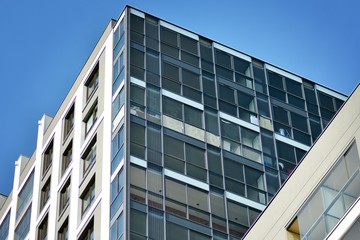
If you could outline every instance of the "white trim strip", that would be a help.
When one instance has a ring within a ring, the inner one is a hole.
[[[110,182],[112,182],[122,168],[124,164],[124,157],[120,162],[120,163],[115,170],[110,179]]]
[[[302,83],[302,79],[301,78],[290,73],[283,70],[277,68],[271,65],[267,64],[265,64],[265,68],[268,70],[270,70],[279,74],[283,76],[291,79],[300,83]]]
[[[125,106],[122,106],[122,107],[112,122],[112,132],[114,132],[114,131],[121,122],[121,121],[124,117]]]
[[[9,205],[6,210],[5,210],[3,215],[0,219],[0,223],[2,224],[5,219],[5,218],[9,212],[11,208],[11,204],[9,204]],[[5,205],[6,201],[9,201],[7,200],[6,199],[4,203]],[[11,203],[13,200],[14,199],[11,199]],[[10,214],[10,219],[11,217],[11,212]]]
[[[173,93],[166,90],[162,89],[162,95],[163,95],[178,101],[182,103],[184,103],[192,107],[194,107],[198,109],[203,111],[204,110],[204,106],[201,104],[186,98],[179,95]]]
[[[22,181],[21,185],[18,186],[18,189],[16,189],[17,195],[16,193],[17,197],[21,191],[26,183],[29,179],[29,178],[32,173],[34,174],[33,185],[34,185],[36,179],[35,172],[34,170],[36,166],[36,162],[39,160],[37,158],[34,163],[31,167]],[[18,176],[21,176],[21,172],[20,175]],[[20,178],[19,179],[20,181]]]
[[[275,139],[287,144],[288,144],[301,149],[305,151],[307,151],[311,148],[310,147],[304,144],[300,143],[296,141],[285,137],[276,133],[273,135],[275,135]]]
[[[180,174],[165,168],[164,170],[164,174],[169,177],[173,178],[180,181],[191,185],[195,187],[200,188],[206,191],[209,191],[209,185],[200,181],[194,179],[186,176],[182,174]]]
[[[159,21],[160,26],[162,26],[175,31],[179,33],[194,39],[198,41],[199,39],[198,35],[195,34],[181,28],[173,25],[162,20]]]
[[[133,156],[130,156],[130,162],[137,165],[142,167],[147,168],[147,162],[143,160]]]
[[[135,84],[144,88],[146,87],[146,83],[143,81],[133,77],[131,77],[131,83]]]
[[[125,11],[123,11],[121,15],[118,19],[116,24],[113,29],[113,30],[115,33],[115,29],[119,27],[120,23],[123,19],[125,15]]]
[[[348,210],[346,214],[342,217],[338,223],[333,229],[332,231],[326,239],[329,240],[333,240],[342,239],[344,236],[355,223],[358,218],[360,215],[360,202],[358,197],[358,201],[354,203],[353,207]]]
[[[266,206],[262,204],[258,203],[243,197],[237,195],[229,192],[227,191],[225,191],[225,194],[226,198],[230,199],[239,203],[241,203],[243,204],[259,210],[262,211],[264,210]]]
[[[214,42],[213,44],[214,48],[216,48],[220,50],[224,51],[230,54],[240,58],[249,62],[252,62],[251,57],[248,56],[242,53],[238,52],[234,50],[219,44],[219,43]]]
[[[57,186],[57,192],[59,192],[64,186],[68,180],[71,176],[70,177],[72,170],[72,165],[73,161],[71,161],[69,166],[67,168],[63,175],[62,177],[61,175],[61,179]]]
[[[113,102],[119,93],[122,89],[125,83],[124,79],[116,91],[113,95],[112,98],[112,102]]]
[[[104,116],[104,112],[103,112],[96,121],[93,125],[90,130],[87,134],[84,141],[81,146],[80,149],[80,157],[83,156],[84,152],[87,148],[90,143],[95,135],[97,134],[97,129],[98,129],[100,125],[103,120]]]
[[[316,84],[315,83],[315,87],[317,90],[332,96],[340,99],[344,101],[346,101],[347,97],[340,94],[336,92],[332,91],[331,90]]]
[[[246,128],[250,129],[259,133],[260,133],[260,127],[253,124],[247,122],[238,118],[232,116],[222,112],[219,112],[220,119],[221,118],[222,118],[236,124]]]
[[[145,14],[144,13],[139,11],[132,8],[130,9],[130,13],[131,13],[142,18],[145,18]]]

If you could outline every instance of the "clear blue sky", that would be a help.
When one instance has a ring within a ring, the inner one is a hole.
[[[0,192],[8,194],[12,188],[14,168],[14,163],[20,154],[31,156],[35,148],[37,133],[37,123],[44,113],[54,115],[101,34],[111,18],[117,19],[126,3],[132,6],[239,50],[326,86],[333,88],[344,94],[350,94],[360,80],[360,14],[360,2],[356,0],[317,0],[291,1],[287,0],[267,1],[230,0],[226,1],[212,0],[201,1],[137,0],[128,1],[104,0],[98,1],[86,0],[64,0],[60,1],[38,0],[28,1],[0,1],[0,49],[1,53],[0,64],[2,91],[0,98],[3,107],[0,128],[2,136],[0,143]]]

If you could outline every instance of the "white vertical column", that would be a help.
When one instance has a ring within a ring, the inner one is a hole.
[[[73,153],[72,162],[72,167],[70,183],[70,193],[69,208],[70,208],[68,224],[69,228],[69,239],[77,239],[77,229],[80,211],[79,200],[80,170],[81,172],[81,154],[80,150],[81,146],[82,122],[83,98],[83,85],[80,85],[75,93],[76,97],[74,111],[74,121],[73,132],[72,149],[72,155]]]
[[[16,210],[17,204],[18,192],[20,172],[21,161],[21,157],[18,157],[20,158],[16,161],[15,162],[15,167],[14,178],[12,196],[11,195],[12,199],[10,206],[11,208],[10,221],[9,226],[9,230],[8,239],[14,239],[15,232],[16,216]]]
[[[47,203],[50,203],[48,215],[48,235],[47,239],[56,239],[56,234],[57,234],[56,230],[57,216],[57,187],[59,179],[59,175],[62,158],[61,150],[62,142],[62,118],[57,123],[56,127],[54,128],[53,151],[52,172],[50,177],[51,179],[50,193],[50,197]]]
[[[112,123],[111,119],[112,109],[112,80],[113,43],[113,33],[112,31],[105,42],[105,49],[104,84],[104,114],[103,112],[104,117],[103,122],[104,126],[103,137],[103,142],[102,171],[102,193],[101,216],[101,234],[102,239],[109,239],[110,235],[109,233],[110,227],[110,192],[111,184],[110,180],[111,162],[111,131]]]
[[[45,114],[40,121],[38,123],[38,134],[37,138],[36,157],[34,169],[34,180],[33,189],[32,204],[31,221],[30,226],[29,239],[36,239],[36,221],[38,214],[39,209],[39,204],[40,199],[39,195],[40,189],[41,167],[42,152],[43,144],[43,137],[46,125],[48,118]]]

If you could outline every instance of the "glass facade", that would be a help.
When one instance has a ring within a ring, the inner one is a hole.
[[[114,31],[113,93],[112,170],[111,239],[121,239],[125,236],[136,239],[201,239],[240,239],[296,166],[344,101],[330,91],[323,91],[313,83],[221,45],[133,9],[128,9],[124,17],[119,20]],[[125,232],[127,224],[130,232]]]

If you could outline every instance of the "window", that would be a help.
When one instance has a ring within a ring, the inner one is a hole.
[[[177,119],[182,119],[182,105],[181,103],[170,98],[164,97],[163,98],[163,113]]]
[[[46,216],[40,225],[38,231],[38,239],[41,240],[46,240],[47,238],[48,222],[48,215],[46,215]]]
[[[130,210],[130,239],[147,239],[145,238],[146,234],[146,213],[136,210],[132,208]]]
[[[95,195],[95,176],[90,182],[84,191],[81,197],[82,203],[82,215],[83,215],[92,203],[94,201]],[[87,239],[86,237],[85,239]]]
[[[97,89],[99,81],[99,65],[97,65],[94,69],[89,78],[85,84],[86,90],[86,101],[88,101],[95,91]]]
[[[111,227],[110,232],[110,239],[113,240],[123,239],[124,227],[124,217],[122,213],[116,220]]]
[[[218,128],[219,127],[218,120],[218,116],[217,111],[213,110],[210,108],[205,108],[205,125],[206,131],[207,131],[216,135],[220,134],[219,133]]]
[[[88,172],[90,168],[94,163],[96,160],[96,135],[89,145],[82,158],[84,163],[83,166],[83,176],[85,176],[87,172]]]
[[[289,225],[287,230],[293,235],[306,239],[323,239],[327,236],[356,201],[359,197],[360,185],[360,176],[359,172],[360,164],[356,141],[355,143],[354,141],[347,150],[336,162],[329,172],[327,172],[323,179],[302,207]]]
[[[65,184],[61,190],[60,193],[60,204],[59,208],[60,216],[62,213],[66,208],[69,204],[70,194],[70,178]]]
[[[166,212],[182,217],[187,218],[192,221],[196,222],[203,225],[210,226],[209,202],[209,198],[208,193],[202,190],[171,179],[165,179],[166,203]]]
[[[16,215],[16,219],[18,219],[18,217],[22,215],[22,214],[26,208],[29,202],[31,202],[32,198],[33,188],[34,176],[34,172],[32,172],[28,179],[21,190],[18,196],[17,210]]]
[[[72,140],[69,144],[69,145],[65,151],[64,151],[62,159],[61,173],[63,174],[66,170],[70,164],[72,160]]]
[[[184,122],[190,124],[199,128],[202,128],[202,111],[195,108],[191,107],[187,105],[184,105]]]
[[[124,104],[125,101],[124,96],[124,89],[125,88],[121,89],[119,93],[116,97],[112,104],[112,119],[114,119],[117,115],[121,109]]]
[[[94,225],[93,221],[95,220],[92,219],[81,235],[79,239],[80,240],[93,240],[95,239],[94,232]]]
[[[43,158],[43,175],[47,172],[51,165],[53,160],[53,139],[50,144],[48,146],[44,153]]]
[[[42,209],[43,208],[50,197],[50,188],[51,180],[50,182],[51,176],[44,185],[42,189],[41,190],[41,195],[40,208],[40,212]]]
[[[229,233],[234,236],[241,237],[242,237],[249,227],[260,213],[260,211],[254,209],[244,205],[234,202],[228,200],[228,204],[227,205],[228,209],[229,229]]]
[[[124,177],[123,170],[120,170],[120,171],[115,178],[111,183],[111,197],[110,202],[111,200],[110,213],[110,218],[111,220],[123,202],[124,198],[123,188],[124,186]]]
[[[0,225],[0,239],[7,239],[7,238],[9,231],[10,219],[11,209],[7,214],[6,216]]]
[[[96,121],[98,116],[97,115],[98,108],[97,106],[97,102],[96,102],[87,115],[84,120],[85,126],[85,130],[86,136]]]
[[[202,111],[172,99],[171,98],[163,97],[163,114],[167,115],[171,117],[179,120],[199,128],[203,128],[203,113]]]
[[[130,127],[130,154],[134,156],[138,157],[142,159],[145,159],[145,127],[141,125],[131,122]]]
[[[146,203],[145,189],[146,183],[146,170],[143,168],[136,167],[131,165],[130,168],[130,197],[131,199],[142,203]]]
[[[31,208],[31,204],[30,204],[16,228],[15,231],[15,240],[24,240],[25,238],[28,234],[30,230],[31,216],[32,213]]]
[[[124,144],[124,130],[122,127],[116,134],[112,140],[112,153],[111,158],[112,156],[111,169],[111,173],[113,173],[123,158],[124,152],[123,146]]]
[[[259,203],[266,204],[265,194],[264,189],[265,191],[264,182],[264,173],[260,171],[253,169],[230,159],[224,158],[224,166],[225,180],[226,190],[234,193],[248,198]]]
[[[74,104],[70,109],[66,116],[64,120],[64,138],[65,140],[71,131],[72,131],[74,123]]]
[[[68,220],[67,218],[64,223],[61,227],[58,233],[58,240],[69,240],[68,231],[69,231]]]

